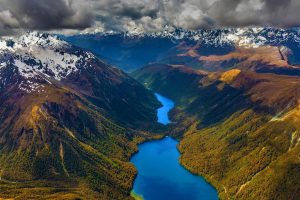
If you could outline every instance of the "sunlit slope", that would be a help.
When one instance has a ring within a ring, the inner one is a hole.
[[[252,72],[243,72],[237,69],[225,72],[209,73],[200,72],[183,66],[174,66],[166,65],[159,67],[152,65],[135,72],[134,76],[151,88],[176,100],[177,108],[172,112],[173,120],[179,121],[174,127],[173,134],[182,138],[179,148],[182,153],[181,162],[186,168],[195,173],[203,175],[219,189],[221,199],[297,199],[300,194],[300,186],[299,182],[300,170],[299,142],[300,134],[299,119],[300,79],[293,77],[270,74],[259,74]]]
[[[92,54],[72,46],[61,40],[48,34],[29,33],[16,40],[14,47],[7,46],[8,42],[4,40],[0,50],[0,175],[0,198],[35,199],[129,199],[133,180],[136,173],[134,166],[128,162],[131,154],[137,150],[136,144],[150,136],[146,131],[151,123],[155,128],[156,119],[156,109],[159,105],[154,95],[137,82],[121,71],[104,63]]]

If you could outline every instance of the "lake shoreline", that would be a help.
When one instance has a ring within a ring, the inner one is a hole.
[[[135,189],[135,184],[141,184],[141,177],[139,177],[139,171],[138,167],[134,161],[139,155],[139,153],[143,152],[147,146],[155,145],[159,145],[159,141],[163,143],[167,141],[171,141],[172,145],[175,145],[173,150],[173,146],[169,151],[176,152],[176,160],[171,162],[177,162],[173,164],[169,166],[171,171],[174,167],[180,168],[183,172],[181,172],[181,176],[180,182],[183,182],[179,184],[184,186],[184,182],[190,179],[197,182],[190,186],[189,190],[194,190],[196,186],[199,187],[199,192],[193,192],[187,195],[191,195],[192,199],[198,199],[202,195],[212,195],[214,197],[211,199],[219,199],[218,191],[210,181],[204,176],[197,174],[193,173],[186,167],[181,162],[181,153],[178,147],[180,140],[177,138],[173,137],[168,134],[163,134],[155,136],[154,138],[148,138],[138,144],[138,148],[136,152],[131,155],[130,161],[134,166],[138,173],[135,175],[133,184],[130,196],[137,200],[143,199],[143,195],[141,195],[141,191],[137,192]],[[163,123],[161,124],[167,125],[174,122],[170,121],[168,116],[159,116],[159,112],[160,114],[168,115],[169,111],[174,108],[174,104],[171,100],[161,96],[156,93],[156,97],[160,96],[160,99],[167,100],[168,108],[164,108],[165,104],[164,102],[160,101],[164,107],[158,109],[163,110],[160,112],[158,110],[158,122]],[[187,191],[180,189],[177,191],[173,189],[168,189],[167,185],[164,186],[167,187],[167,191],[160,191],[165,194],[173,190],[173,194],[177,192],[179,194]],[[154,187],[158,187],[154,185],[160,182],[155,182],[153,186],[149,190]],[[143,159],[138,162],[146,162]],[[155,199],[153,198],[149,198],[149,192],[148,194],[148,199]],[[150,151],[153,151],[154,146],[153,148],[152,146]],[[151,161],[155,163],[160,163],[160,161],[157,162]],[[154,173],[162,173],[157,171]],[[148,183],[142,182],[144,185]],[[158,177],[163,178],[161,176],[159,175]],[[204,191],[203,188],[207,188]],[[209,194],[203,194],[207,192]],[[172,174],[172,179],[174,179]],[[162,166],[158,166],[158,168],[160,167]],[[178,198],[177,196],[174,198]],[[161,196],[157,197],[160,198]],[[166,198],[161,197],[164,199]]]

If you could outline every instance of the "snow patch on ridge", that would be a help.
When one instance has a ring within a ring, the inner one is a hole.
[[[98,31],[100,32],[82,33],[82,35],[87,34],[99,34],[103,36],[121,34],[125,37],[138,37],[169,38],[177,40],[181,40],[183,39],[188,40],[199,41],[203,44],[216,45],[214,46],[230,45],[234,45],[239,47],[250,48],[257,48],[260,46],[268,44],[285,42],[291,39],[293,42],[300,43],[300,29],[291,29],[267,28],[255,27],[235,28],[213,29],[188,30],[180,28],[177,28],[166,26],[163,31],[150,33],[144,33],[128,32],[120,33],[112,31],[108,32]]]
[[[65,78],[70,74],[78,71],[84,68],[89,67],[88,62],[89,59],[95,59],[95,57],[92,53],[83,51],[74,47],[71,45],[55,36],[44,33],[34,32],[30,32],[17,38],[5,38],[0,41],[0,76],[4,68],[9,67],[15,67],[17,70],[19,75],[21,75],[25,81],[22,81],[19,85],[20,89],[28,92],[37,90],[40,84],[34,81],[36,79],[41,79],[45,80],[45,76],[48,82],[52,79],[59,81]]]

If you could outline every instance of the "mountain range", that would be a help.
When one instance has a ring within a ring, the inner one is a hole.
[[[137,150],[137,143],[151,136],[147,132],[150,123],[153,128],[157,119],[155,109],[160,106],[153,94],[136,81],[118,69],[106,64],[90,52],[71,45],[55,36],[44,33],[31,32],[16,38],[8,38],[1,40],[0,45],[0,182],[1,198],[29,199],[33,198],[76,199],[97,199],[101,198],[112,199],[127,199],[129,195],[136,170],[128,161],[132,153]]]
[[[120,33],[114,32],[92,33],[68,36],[36,32],[29,32],[19,37],[9,37],[0,39],[0,198],[32,199],[132,199],[130,193],[137,169],[129,162],[131,155],[138,150],[137,145],[144,141],[161,137],[167,134],[180,141],[178,148],[181,153],[180,163],[191,172],[202,176],[218,190],[220,199],[297,199],[300,195],[300,144],[299,110],[300,88],[300,45],[300,29],[256,28],[238,28],[191,31],[167,27],[163,31],[155,33]],[[170,113],[173,123],[166,127],[157,123],[156,109],[161,106],[155,97],[153,90],[175,101],[175,107]]]
[[[126,71],[131,72],[147,64],[158,62],[168,64],[183,64],[188,66],[198,68],[202,66],[197,59],[195,55],[199,54],[203,56],[214,55],[224,55],[234,51],[240,48],[255,49],[262,46],[285,47],[287,51],[290,64],[299,65],[300,57],[299,50],[300,34],[299,29],[257,28],[235,28],[213,29],[203,29],[196,31],[187,30],[178,28],[166,27],[163,31],[154,33],[130,33],[104,32],[89,34],[90,33],[63,37],[69,42],[73,44],[90,50],[111,64],[117,66]],[[183,55],[187,53],[187,49],[191,49],[189,56]],[[191,53],[197,53],[192,56]]]

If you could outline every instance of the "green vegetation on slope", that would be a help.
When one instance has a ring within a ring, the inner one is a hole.
[[[113,80],[107,81],[104,74],[95,73],[87,80],[95,84],[90,91],[86,90],[82,91],[81,85],[71,81],[67,83],[43,83],[43,90],[39,92],[24,93],[18,90],[18,83],[3,91],[0,95],[0,198],[33,199],[131,199],[130,192],[136,172],[134,166],[128,162],[130,157],[137,149],[137,144],[153,136],[146,132],[147,124],[156,124],[155,109],[159,104],[153,95],[137,82],[123,74],[107,74],[108,78]],[[106,84],[96,85],[101,77]],[[135,110],[125,105],[134,102]],[[98,92],[100,86],[103,93]],[[115,113],[123,113],[119,117]],[[83,74],[81,78],[88,77]],[[118,108],[113,106],[118,103]],[[116,96],[108,96],[107,93]],[[133,118],[128,118],[129,114]]]
[[[28,198],[32,196],[36,198],[49,197],[62,194],[74,198],[87,198],[89,195],[91,199],[101,198],[108,199],[121,199],[128,196],[136,172],[133,166],[126,162],[131,154],[136,150],[136,143],[145,136],[137,132],[133,135],[134,131],[124,129],[108,119],[102,113],[97,107],[87,104],[79,97],[73,96],[70,92],[62,90],[56,90],[52,88],[48,88],[47,93],[48,97],[45,101],[44,96],[30,96],[24,97],[24,101],[28,102],[28,104],[21,102],[22,107],[26,105],[27,107],[4,132],[1,143],[0,166],[2,180],[0,185],[1,191],[0,197],[7,198]],[[89,191],[86,196],[83,191]],[[59,186],[64,184],[64,188]]]
[[[300,135],[299,116],[300,82],[298,78],[268,74],[258,74],[251,72],[242,72],[235,70],[222,73],[213,73],[207,74],[181,66],[172,66],[166,65],[159,67],[152,65],[133,73],[135,77],[150,88],[170,97],[176,101],[177,107],[172,113],[173,118],[178,122],[174,127],[172,134],[182,138],[179,148],[182,154],[180,161],[191,172],[205,176],[218,190],[221,199],[297,199],[300,195],[300,185],[299,181],[300,171],[300,148],[299,141]]]

